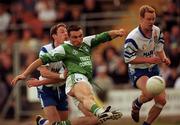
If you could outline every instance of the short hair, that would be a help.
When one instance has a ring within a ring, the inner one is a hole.
[[[152,7],[148,5],[144,5],[140,7],[139,11],[140,17],[143,17],[144,18],[146,12],[153,13],[155,12],[155,9]]]
[[[68,31],[68,35],[70,35],[70,32],[73,31],[78,31],[82,29],[82,27],[78,25],[71,25],[70,27],[69,25]]]
[[[63,23],[59,23],[51,27],[50,32],[50,39],[53,40],[53,39],[52,35],[55,34],[57,34],[57,31],[59,27],[63,27],[67,29],[67,26]]]

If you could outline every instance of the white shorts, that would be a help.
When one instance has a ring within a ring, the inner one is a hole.
[[[68,94],[75,84],[81,81],[82,81],[89,85],[92,90],[92,86],[88,80],[88,79],[85,75],[77,73],[74,74],[72,74],[67,77],[66,82],[66,94]]]
[[[66,92],[67,96],[68,94],[75,84],[76,84],[81,81],[82,81],[88,85],[89,85],[89,86],[93,92],[92,88],[93,90],[92,86],[88,80],[88,79],[85,75],[77,73],[74,74],[70,75],[69,75],[66,80]],[[74,104],[78,107],[79,103],[80,103],[76,98],[72,97],[73,99]]]

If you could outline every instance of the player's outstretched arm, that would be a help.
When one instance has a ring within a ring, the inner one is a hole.
[[[60,80],[56,79],[49,79],[39,80],[34,78],[30,78],[32,79],[27,80],[27,83],[28,87],[35,87],[43,85],[54,84],[58,84],[56,83],[61,84],[60,82],[65,83],[63,82],[65,81],[61,82],[63,81],[59,79]]]
[[[17,76],[12,80],[11,85],[16,85],[16,84],[19,80],[23,80],[27,78],[28,76],[29,75],[36,69],[44,63],[40,60],[42,59],[38,59],[36,60],[30,65],[29,65],[23,73]]]
[[[108,31],[108,33],[112,39],[116,38],[117,37],[121,37],[125,35],[126,34],[124,29],[120,29],[118,30],[114,30]]]

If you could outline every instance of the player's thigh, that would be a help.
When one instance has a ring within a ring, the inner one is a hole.
[[[147,80],[150,78],[147,76],[142,76],[137,80],[136,84],[137,88],[141,90],[143,95],[149,96],[153,96],[149,93],[148,93],[146,88]]]
[[[166,104],[166,92],[164,91],[159,95],[154,97],[155,104],[156,103],[163,105],[162,106]]]
[[[147,80],[150,78],[147,76],[142,76],[137,80],[136,84],[137,88],[143,91],[146,91],[146,86]]]
[[[83,81],[79,81],[81,82],[76,83],[73,88],[74,94],[76,98],[81,100],[87,97],[89,97],[93,98],[93,93],[92,89],[90,85]]]
[[[66,81],[66,93],[71,96],[75,96],[75,93],[82,93],[86,94],[90,92],[92,89],[91,89],[92,87],[88,80],[88,79],[85,75],[76,73],[77,74],[73,74],[69,76],[68,77]]]
[[[56,106],[46,106],[48,107],[44,107],[43,110],[47,119],[51,122],[57,121],[61,120],[57,109]]]

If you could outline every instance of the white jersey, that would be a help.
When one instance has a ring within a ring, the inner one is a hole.
[[[64,66],[63,62],[61,61],[57,62],[54,62],[47,64],[46,65],[48,69],[54,72],[59,73],[63,73],[65,69]],[[43,46],[42,45],[39,55],[39,57],[45,54],[46,53],[47,53],[55,48],[53,44],[51,43]],[[62,83],[53,84],[45,85],[48,86],[61,86],[65,84],[65,81],[64,83],[60,82]],[[47,79],[45,78],[41,76],[40,75],[39,80],[40,80]]]
[[[158,27],[154,25],[152,28],[152,37],[150,38],[145,37],[145,36],[141,30],[140,27],[138,27],[131,31],[128,35],[125,42],[124,49],[124,58],[126,63],[128,63],[137,57],[154,57],[156,51],[161,51],[163,50],[164,42],[163,35]],[[133,69],[137,68],[142,69],[149,68],[155,65],[155,64],[144,63],[142,64],[128,64],[130,70]]]

